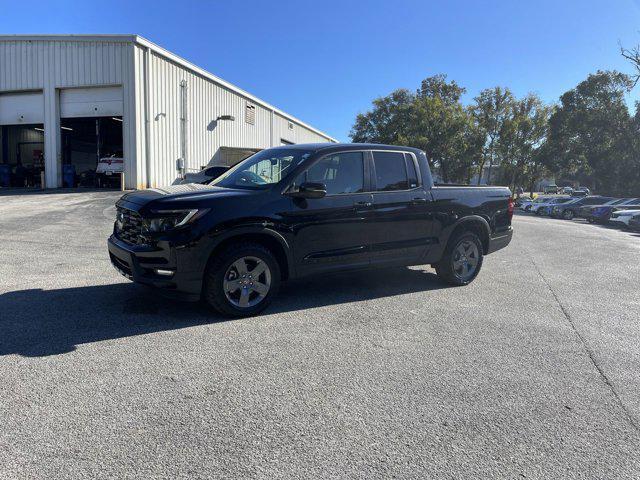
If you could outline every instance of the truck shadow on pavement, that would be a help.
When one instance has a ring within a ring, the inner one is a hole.
[[[216,314],[202,303],[186,303],[165,298],[153,289],[131,283],[112,284],[52,290],[28,289],[0,294],[0,356],[15,354],[30,357],[56,355],[74,351],[77,345],[100,341],[178,329],[228,320]],[[282,287],[279,295],[262,315],[269,315],[331,305],[335,305],[438,289],[447,288],[434,274],[423,270],[400,268],[326,276],[286,283]],[[238,320],[250,322],[251,318]]]

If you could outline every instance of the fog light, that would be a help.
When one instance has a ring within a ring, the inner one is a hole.
[[[175,273],[171,270],[161,269],[156,269],[154,270],[157,275],[166,276],[171,276]]]

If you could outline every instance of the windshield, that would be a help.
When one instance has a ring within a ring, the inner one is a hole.
[[[229,188],[263,189],[279,182],[292,170],[299,164],[311,155],[312,151],[308,150],[279,148],[272,148],[257,153],[241,162],[210,183],[212,185]]]

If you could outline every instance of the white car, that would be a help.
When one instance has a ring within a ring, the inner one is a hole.
[[[109,176],[122,173],[124,169],[124,159],[113,155],[112,156],[100,158],[96,168],[96,174],[103,174]]]
[[[525,210],[532,205],[533,201],[534,200],[529,197],[520,197],[522,198],[518,199],[519,204],[518,208],[522,210]]]
[[[546,207],[551,207],[555,205],[565,203],[573,199],[570,197],[555,197],[546,201],[540,202],[534,202],[530,208],[530,212],[534,213],[537,215],[544,215],[546,212]]]
[[[613,212],[608,220],[613,224],[619,226],[625,227],[629,227],[629,223],[632,218],[637,215],[640,214],[640,210],[619,210]]]
[[[531,211],[534,206],[542,203],[550,201],[553,197],[549,196],[538,196],[533,200],[528,202],[521,205],[521,209],[528,212]]]

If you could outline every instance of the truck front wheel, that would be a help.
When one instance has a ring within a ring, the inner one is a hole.
[[[269,305],[279,289],[280,281],[280,270],[278,262],[270,251],[262,245],[254,243],[242,243],[232,246],[215,255],[206,272],[203,293],[203,297],[208,304],[220,313],[226,316],[244,317],[257,314]]]
[[[452,285],[458,286],[467,285],[475,279],[481,268],[483,260],[483,249],[482,244],[478,236],[472,232],[467,231],[456,234],[448,243],[442,258],[435,266],[437,275],[444,281]]]

